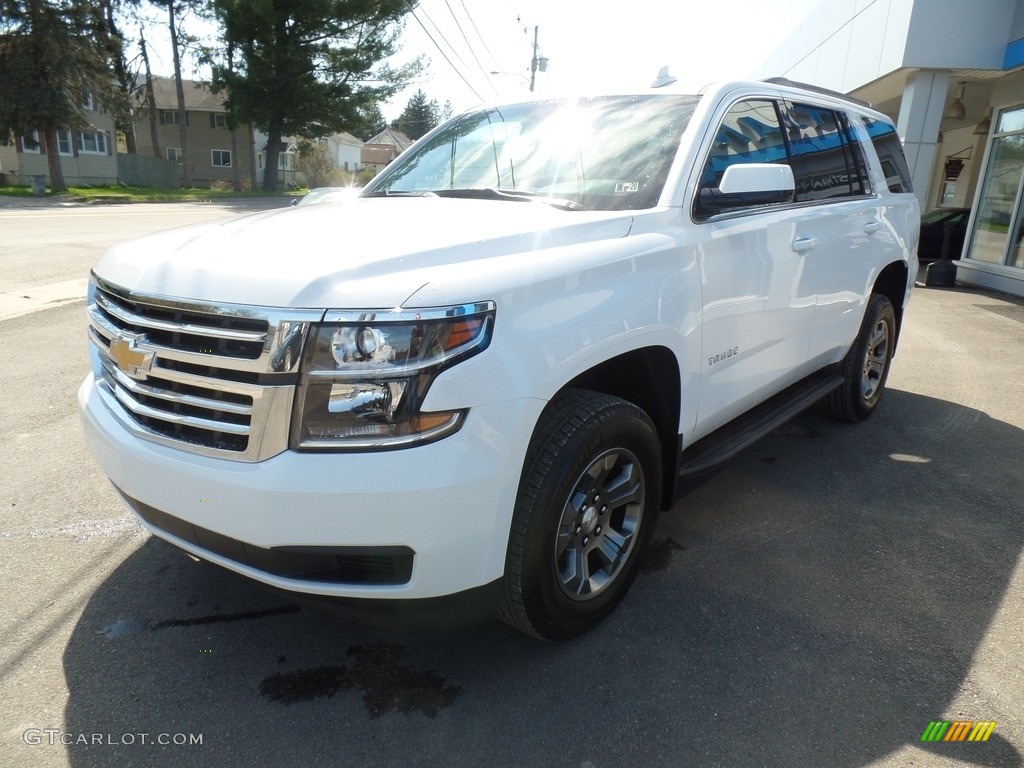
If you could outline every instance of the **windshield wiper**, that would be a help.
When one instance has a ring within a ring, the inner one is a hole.
[[[359,195],[362,197],[435,197],[437,196],[432,190],[396,190],[382,189]]]
[[[587,209],[575,200],[551,197],[540,193],[521,190],[516,190],[492,188],[457,188],[453,189],[434,189],[434,194],[441,197],[476,199],[503,200],[517,202],[542,202],[549,205],[566,210],[585,210]]]

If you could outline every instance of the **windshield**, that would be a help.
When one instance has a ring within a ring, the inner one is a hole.
[[[536,102],[479,111],[456,118],[404,154],[365,189],[368,196],[424,194],[510,200],[539,199],[569,210],[629,210],[653,207],[658,201],[682,135],[699,97],[663,95],[653,95]]]

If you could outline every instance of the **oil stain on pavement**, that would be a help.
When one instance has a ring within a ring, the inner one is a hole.
[[[351,664],[320,667],[272,674],[263,679],[260,685],[260,693],[271,701],[287,705],[327,697],[357,688],[362,691],[363,703],[371,718],[377,718],[396,710],[406,713],[418,711],[432,719],[443,709],[450,707],[461,694],[462,688],[446,685],[446,679],[435,672],[416,670],[400,662],[405,649],[400,646],[377,642],[366,645],[354,645],[347,651]]]

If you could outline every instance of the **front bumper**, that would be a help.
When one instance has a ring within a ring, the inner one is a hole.
[[[432,444],[402,450],[360,453],[303,453],[288,451],[260,463],[244,463],[197,455],[135,438],[118,422],[103,403],[90,374],[78,391],[79,403],[87,443],[96,461],[151,532],[194,555],[282,590],[329,597],[415,599],[449,595],[489,584],[502,576],[512,511],[528,442],[544,402],[526,399],[473,407],[459,433]],[[359,583],[342,569],[319,578],[295,578],[275,565],[297,554],[322,554],[332,552],[411,553],[411,570],[400,572],[399,583]],[[266,552],[284,556],[268,561]]]

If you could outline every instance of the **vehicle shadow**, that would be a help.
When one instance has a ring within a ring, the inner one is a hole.
[[[992,470],[1004,458],[1024,456],[1024,431],[964,406],[890,389],[880,417],[851,427],[808,412],[784,426],[695,487],[662,520],[641,576],[619,610],[597,630],[569,644],[538,644],[495,623],[405,643],[385,641],[293,608],[276,595],[151,539],[116,569],[87,603],[63,656],[69,694],[65,723],[68,734],[102,734],[117,743],[67,746],[73,766],[125,765],[566,766],[864,766],[885,758],[988,766],[1024,766],[1020,751],[996,729],[986,743],[921,743],[922,732],[934,720],[1000,720],[972,680],[972,669],[1017,566],[1024,535],[1019,503],[1024,487],[1020,475]],[[124,734],[144,734],[149,742],[125,744]]]

